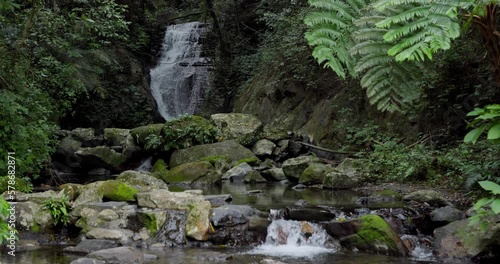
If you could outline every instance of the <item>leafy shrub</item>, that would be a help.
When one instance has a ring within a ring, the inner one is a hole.
[[[492,141],[494,143],[500,143],[500,104],[491,104],[493,105],[488,105],[483,108],[477,108],[469,113],[468,112],[468,116],[477,116],[467,127],[475,127],[464,137],[464,142],[469,142],[476,143],[476,142],[483,132],[487,131],[487,139]]]
[[[57,198],[51,198],[43,203],[43,208],[48,209],[50,213],[54,220],[55,226],[61,224],[65,226],[70,222],[70,217],[69,213],[71,209],[71,205],[70,205],[68,196],[66,195],[62,195],[61,197]]]
[[[8,239],[11,235],[11,232],[13,229],[9,226],[7,221],[6,221],[10,214],[10,206],[6,200],[1,196],[0,197],[0,245],[2,244],[4,240]],[[14,230],[15,232],[16,233],[18,232]]]
[[[14,181],[15,181],[14,186],[15,190],[18,191],[25,193],[29,193],[33,191],[33,186],[31,183],[29,178],[22,178],[16,177]],[[8,185],[9,178],[5,176],[1,176],[3,177],[0,177],[0,193],[2,193],[8,190],[9,183]]]
[[[163,151],[167,152],[173,150],[187,148],[196,145],[212,143],[216,141],[219,137],[220,131],[214,125],[204,118],[197,116],[191,116],[185,115],[173,120],[167,121],[162,129],[160,135],[152,134],[147,137],[145,146],[147,150]]]

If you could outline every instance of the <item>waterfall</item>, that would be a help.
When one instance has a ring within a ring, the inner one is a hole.
[[[318,254],[331,253],[337,251],[338,247],[332,243],[331,238],[321,226],[315,224],[303,221],[296,221],[279,219],[273,221],[268,228],[268,233],[264,244],[257,247],[248,253],[251,254],[259,254],[272,256],[301,257],[307,257],[311,258]]]
[[[209,85],[208,70],[208,62],[206,58],[202,57],[202,52],[200,40],[205,32],[205,24],[198,22],[193,22],[189,23],[173,25],[167,27],[161,51],[161,57],[157,66],[151,70],[151,92],[157,103],[159,112],[166,121],[182,114],[193,114],[201,104],[205,88]]]
[[[152,162],[153,158],[151,155],[150,157],[149,157],[141,162],[141,164],[135,169],[133,170],[137,171],[142,172],[147,172],[151,171],[151,170],[153,166]]]

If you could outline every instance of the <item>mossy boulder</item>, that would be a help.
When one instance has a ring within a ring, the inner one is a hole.
[[[71,136],[67,136],[61,140],[58,145],[56,149],[56,153],[61,155],[68,156],[73,155],[77,150],[81,148],[82,144],[82,142],[75,139]]]
[[[245,176],[244,181],[246,183],[262,183],[266,182],[266,179],[262,177],[262,176],[258,171],[252,170],[253,171],[249,171]]]
[[[205,157],[214,156],[227,156],[232,161],[238,161],[243,159],[252,158],[257,159],[257,157],[248,149],[244,147],[240,144],[233,140],[229,140],[221,142],[210,144],[200,145],[185,149],[177,150],[173,152],[170,161],[170,168],[173,168],[185,163],[194,162],[198,161]]]
[[[317,158],[312,156],[299,156],[301,157],[292,158],[285,161],[282,166],[283,170],[284,173],[288,180],[292,182],[298,182],[300,177],[306,168],[308,168],[311,163],[316,162],[320,159]]]
[[[336,170],[335,170],[326,174],[323,181],[323,187],[329,189],[349,189],[354,188],[358,186],[358,181],[345,174],[344,172]]]
[[[306,185],[322,184],[327,173],[333,170],[331,167],[321,163],[311,163],[302,173],[299,179],[299,183]]]
[[[343,222],[331,222],[326,224],[325,228],[329,234],[338,239],[343,247],[376,253],[400,256],[408,256],[408,250],[397,234],[392,228],[384,219],[377,215],[369,214],[354,220]]]
[[[220,114],[215,114],[211,115],[211,121],[221,130],[222,136],[224,140],[235,140],[239,143],[246,146],[251,146],[257,142],[263,130],[263,125],[261,121],[255,116],[247,114],[237,113],[224,113]]]
[[[258,141],[253,145],[252,150],[254,153],[256,155],[260,157],[265,157],[270,156],[273,152],[273,151],[276,146],[273,142],[267,139],[262,139]]]
[[[154,164],[151,170],[152,175],[155,177],[160,179],[164,177],[167,173],[168,172],[167,165],[163,159],[158,159]]]
[[[155,124],[151,124],[144,126],[137,127],[130,130],[130,134],[131,134],[135,143],[136,143],[143,148],[146,143],[146,139],[149,135],[154,134],[159,136],[164,125],[163,123],[159,123]]]
[[[428,189],[429,190],[420,190],[407,194],[404,198],[405,201],[414,201],[421,202],[421,203],[425,202],[429,204],[434,207],[438,207],[451,206],[453,205],[438,192],[437,191]]]
[[[99,188],[99,192],[102,193],[103,197],[113,201],[135,201],[134,195],[138,192],[137,188],[132,187],[125,183],[117,180],[110,180],[103,183]]]
[[[214,170],[214,168],[210,162],[206,161],[198,161],[196,162],[184,163],[184,164],[177,166],[173,168],[167,173],[163,179],[167,183],[181,183],[190,184],[195,181],[205,176],[210,172]]]
[[[163,209],[182,210],[191,210],[195,205],[205,201],[204,197],[202,195],[186,192],[170,192],[170,191],[161,189],[148,192],[142,192],[137,194],[138,205],[142,207],[157,208]]]
[[[286,177],[284,173],[282,168],[272,168],[270,169],[269,169],[262,171],[262,176],[268,180],[269,181],[279,181],[286,180]]]
[[[117,180],[125,183],[141,191],[145,191],[159,189],[169,189],[166,183],[160,179],[156,178],[149,173],[140,172],[136,171],[129,170],[121,173],[116,179]]]
[[[51,226],[54,221],[50,213],[42,204],[34,202],[29,201],[25,202],[18,202],[16,206],[16,228],[19,230],[29,230],[33,232],[38,232],[47,228]]]
[[[218,161],[222,160],[226,162],[231,162],[231,160],[229,156],[223,155],[217,155],[215,156],[209,156],[201,158],[200,161],[207,161],[211,163],[213,165],[215,165]]]
[[[104,138],[108,141],[115,146],[122,146],[123,148],[122,153],[129,158],[137,154],[141,149],[135,142],[133,137],[131,134],[129,129],[111,128],[104,128]]]
[[[102,192],[99,191],[100,186],[106,181],[97,181],[99,182],[94,182],[83,186],[80,192],[80,194],[76,199],[73,204],[73,208],[75,208],[80,205],[86,204],[87,203],[98,202],[102,202],[103,196]]]
[[[122,165],[127,161],[127,156],[120,153],[118,153],[114,150],[106,146],[96,146],[98,147],[86,148],[81,148],[75,153],[82,158],[82,165],[87,166],[92,168],[101,167],[113,170],[120,170]]]
[[[493,259],[497,259],[500,257],[500,253],[497,249],[500,244],[500,215],[490,215],[485,217],[482,217],[480,222],[476,224],[469,224],[471,219],[467,219],[453,222],[443,227],[438,228],[434,230],[434,243],[437,255],[438,257],[461,258],[471,258],[481,256],[489,256]]]
[[[148,230],[151,236],[153,236],[160,230],[167,219],[167,213],[165,210],[161,210],[155,209],[157,210],[146,211],[142,211],[138,213],[139,220],[144,227]]]
[[[67,195],[70,201],[71,200],[75,200],[80,194],[84,187],[84,185],[72,183],[67,183],[59,186],[59,190],[63,191],[65,195]]]
[[[78,140],[82,142],[91,142],[95,137],[95,132],[93,128],[74,128],[70,133],[70,134],[73,138]]]
[[[243,163],[246,163],[253,166],[257,165],[261,163],[261,160],[256,157],[252,157],[250,158],[246,158],[238,160],[235,164],[235,166],[237,166]]]
[[[190,211],[187,218],[186,223],[186,236],[194,239],[198,241],[204,241],[208,240],[209,233],[210,227],[210,219],[211,203],[208,201],[202,201],[194,206]]]

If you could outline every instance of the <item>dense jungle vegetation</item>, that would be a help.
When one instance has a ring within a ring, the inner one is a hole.
[[[239,110],[238,101],[244,94],[271,93],[266,87],[275,87],[276,102],[298,100],[299,95],[337,98],[338,105],[329,105],[335,112],[327,137],[336,139],[332,146],[355,151],[374,181],[426,181],[446,184],[458,188],[478,188],[477,182],[483,180],[500,181],[500,147],[493,139],[488,141],[482,132],[498,129],[498,104],[500,100],[498,65],[497,3],[493,1],[394,1],[286,0],[124,1],[102,0],[75,1],[39,0],[28,1],[0,0],[0,150],[1,154],[0,175],[7,175],[6,152],[16,152],[18,178],[24,180],[18,184],[28,190],[30,180],[45,176],[59,129],[81,127],[132,127],[153,122],[157,118],[148,90],[148,69],[154,62],[166,24],[197,20],[211,23],[211,30],[205,40],[205,51],[213,64],[213,88],[209,91],[201,115]],[[474,112],[479,118],[476,122],[466,114],[485,105],[494,105]],[[473,128],[478,129],[465,140],[478,143],[463,143],[464,136]],[[291,115],[306,115],[289,110]]]

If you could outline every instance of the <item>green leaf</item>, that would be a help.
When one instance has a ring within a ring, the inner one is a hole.
[[[473,207],[475,210],[479,210],[480,208],[493,201],[493,198],[483,198],[481,199],[475,203]]]
[[[493,193],[494,194],[500,194],[500,185],[496,184],[495,182],[489,181],[480,181],[479,183],[482,188]]]
[[[486,125],[483,125],[479,127],[472,130],[465,136],[464,141],[466,143],[471,143],[475,144],[480,136],[484,131],[486,127]]]
[[[497,123],[490,128],[488,132],[487,139],[492,140],[500,138],[500,123]]]
[[[499,214],[500,212],[500,198],[496,198],[491,204],[491,208],[492,210],[495,214]]]

